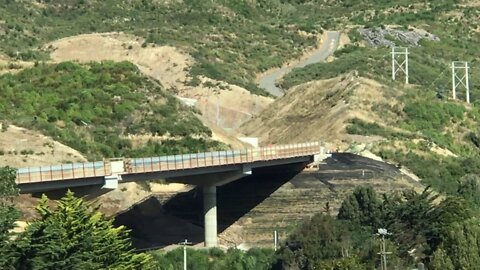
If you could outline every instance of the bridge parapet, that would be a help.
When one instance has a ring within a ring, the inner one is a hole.
[[[111,175],[111,168],[108,159],[104,161],[100,161],[80,163],[72,163],[48,166],[32,167],[22,168],[18,169],[16,182],[17,184],[37,182],[46,182],[66,179],[87,178]]]
[[[276,145],[251,149],[219,151],[173,155],[156,157],[140,158],[119,158],[93,162],[75,163],[47,166],[22,168],[17,171],[17,184],[45,182],[52,181],[114,176],[125,174],[130,174],[181,170],[210,167],[237,164],[242,164],[304,156],[315,155],[323,152],[323,148],[319,142],[304,143],[283,145]]]

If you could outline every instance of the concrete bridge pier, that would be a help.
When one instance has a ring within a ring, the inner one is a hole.
[[[183,183],[197,185],[200,183],[203,191],[203,203],[204,225],[204,233],[205,239],[204,243],[205,247],[216,247],[218,244],[217,231],[217,199],[216,194],[217,186],[221,186],[246,176],[252,174],[252,170],[250,166],[242,165],[237,170],[208,174],[202,174],[194,176],[173,178],[168,180],[171,182]]]
[[[203,195],[204,217],[204,223],[205,247],[213,247],[217,246],[217,215],[216,192],[216,185],[203,185]]]

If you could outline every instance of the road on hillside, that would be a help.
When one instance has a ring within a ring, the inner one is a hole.
[[[274,96],[278,97],[284,95],[285,91],[275,85],[276,81],[295,68],[301,68],[311,64],[316,63],[323,61],[335,51],[338,46],[339,38],[340,35],[339,32],[333,31],[328,31],[326,34],[326,38],[321,47],[317,50],[309,57],[305,59],[293,66],[284,67],[274,71],[274,72],[267,74],[260,78],[259,83],[260,87],[264,89],[268,92]]]

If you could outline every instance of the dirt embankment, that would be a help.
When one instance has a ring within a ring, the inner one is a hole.
[[[158,47],[145,43],[141,38],[121,33],[100,33],[98,34],[87,34],[61,39],[46,45],[52,52],[51,57],[56,62],[73,60],[84,62],[108,60],[119,61],[129,61],[137,65],[142,72],[161,82],[166,89],[182,97],[196,99],[196,106],[201,112],[200,117],[208,126],[212,127],[218,138],[227,143],[234,144],[239,143],[233,138],[237,127],[270,105],[274,99],[252,94],[248,91],[240,87],[216,81],[206,78],[201,78],[202,83],[198,86],[192,86],[188,85],[189,78],[188,71],[195,62],[191,56],[173,47],[166,46]],[[230,134],[224,131],[229,130]]]
[[[4,55],[0,54],[0,75],[6,73],[14,73],[19,71],[25,68],[28,68],[34,66],[34,63],[32,62],[16,60],[13,60],[8,57]]]
[[[0,166],[20,167],[48,165],[69,162],[81,162],[86,161],[85,157],[79,152],[54,140],[50,137],[44,136],[38,132],[11,125],[3,129],[2,128],[2,124],[0,124],[0,129],[4,130],[0,132]]]
[[[349,142],[366,143],[380,139],[375,137],[366,137],[347,134],[345,129],[349,121],[354,118],[358,118],[370,122],[374,121],[382,125],[382,119],[371,107],[380,104],[388,104],[396,101],[389,97],[396,96],[395,92],[376,82],[365,78],[358,77],[355,72],[328,80],[309,82],[290,89],[285,96],[278,99],[264,111],[241,127],[241,131],[248,136],[259,137],[262,143],[290,143],[302,141],[312,141],[319,140],[338,145],[346,146]]]

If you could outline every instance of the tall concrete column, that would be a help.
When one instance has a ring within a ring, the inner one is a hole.
[[[205,247],[213,247],[217,246],[217,218],[216,195],[216,185],[204,185],[203,188],[204,217],[204,225]]]

